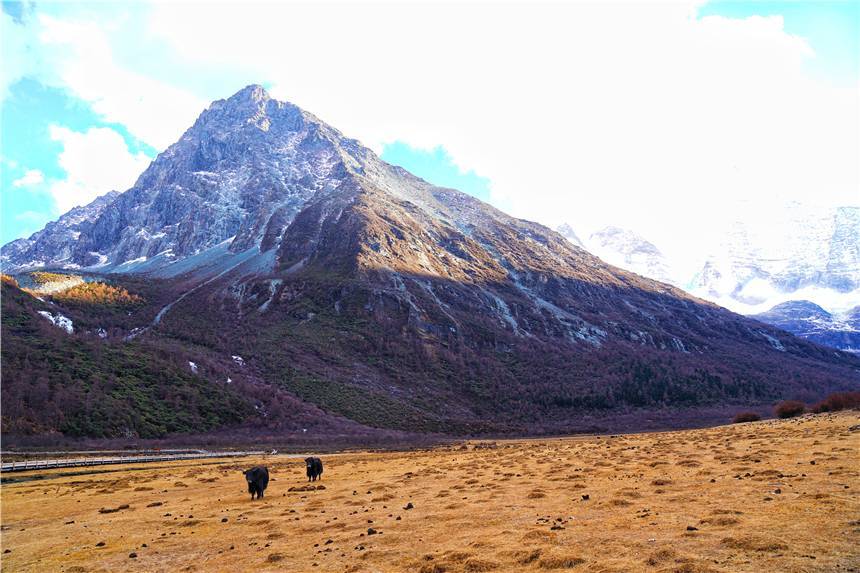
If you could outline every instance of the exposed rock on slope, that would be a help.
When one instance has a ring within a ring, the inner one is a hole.
[[[120,195],[116,190],[99,197],[87,206],[74,208],[27,239],[19,239],[4,245],[0,251],[0,264],[5,272],[13,272],[18,269],[64,266],[68,268],[76,265],[75,251],[82,234],[88,234],[94,224],[106,207]]]

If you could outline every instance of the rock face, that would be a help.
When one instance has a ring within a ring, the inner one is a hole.
[[[571,431],[585,412],[616,412],[628,408],[721,407],[728,403],[768,401],[779,397],[816,398],[830,389],[856,388],[860,361],[848,354],[827,350],[694,297],[678,289],[612,266],[544,226],[512,217],[459,191],[437,187],[381,160],[369,150],[291,104],[274,101],[258,86],[250,86],[227,100],[215,102],[177,142],[158,157],[131,188],[108,204],[79,237],[63,246],[64,265],[104,264],[101,269],[150,277],[177,277],[178,295],[133,331],[137,345],[162,340],[202,352],[226,359],[224,368],[236,368],[229,356],[240,355],[270,396],[290,395],[368,426],[439,431]],[[10,265],[24,265],[29,256],[10,257]],[[254,406],[258,412],[276,412],[264,403]]]
[[[340,185],[346,175],[346,164],[357,167],[356,160],[370,152],[293,105],[272,100],[261,86],[249,86],[229,99],[213,103],[178,142],[168,148],[145,170],[132,188],[118,197],[102,198],[84,208],[89,216],[87,233],[66,235],[38,250],[17,242],[4,246],[4,267],[12,272],[28,267],[33,259],[43,266],[95,266],[103,270],[130,270],[140,268],[140,263],[155,259],[147,268],[161,267],[229,240],[229,251],[238,252],[254,247],[272,248],[296,213],[314,194],[328,192]],[[66,216],[52,226],[66,226]]]
[[[13,272],[22,268],[30,268],[55,267],[59,266],[74,267],[76,263],[74,252],[82,235],[87,237],[95,222],[109,204],[121,195],[115,190],[99,197],[87,206],[74,208],[55,221],[50,223],[42,230],[25,239],[19,239],[4,245],[0,251],[0,264],[5,272]]]
[[[767,312],[755,315],[753,318],[780,328],[805,339],[827,346],[850,352],[860,353],[860,305],[844,313],[834,315],[817,305],[809,301],[789,301],[775,306]]]

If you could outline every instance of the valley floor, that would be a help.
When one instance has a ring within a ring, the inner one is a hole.
[[[405,571],[436,572],[575,570],[585,572],[659,571],[678,572],[860,571],[860,416],[853,412],[677,432],[545,440],[483,442],[416,452],[358,453],[323,456],[326,466],[321,488],[307,488],[303,461],[284,457],[194,461],[103,469],[98,473],[59,476],[64,470],[42,473],[43,479],[2,485],[2,571],[112,572],[117,571]],[[272,478],[264,500],[249,500],[241,471],[255,463],[268,465]]]

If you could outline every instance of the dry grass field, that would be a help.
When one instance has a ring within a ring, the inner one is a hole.
[[[274,456],[263,459],[217,460],[100,468],[101,473],[70,476],[43,474],[50,479],[5,484],[2,488],[2,571],[116,572],[121,571],[367,571],[464,572],[487,571],[677,572],[690,573],[722,572],[860,571],[860,416],[851,412],[667,433],[485,443],[406,453],[354,453],[323,457],[326,466],[321,488],[307,488],[302,460]],[[265,499],[250,502],[240,470],[257,463],[268,464],[272,478]]]

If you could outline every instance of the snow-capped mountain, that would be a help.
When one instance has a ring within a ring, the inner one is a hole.
[[[608,263],[651,279],[681,287],[682,282],[670,272],[669,262],[660,249],[636,232],[615,226],[608,226],[591,233],[584,242],[570,225],[565,223],[556,228],[558,232],[572,243],[589,251]]]
[[[671,275],[668,264],[664,255],[655,245],[636,233],[629,230],[613,226],[609,226],[591,234],[588,239],[586,247],[589,251],[609,263],[652,279],[671,284],[678,284]]]
[[[766,225],[756,219],[740,218],[730,225],[718,247],[705,259],[699,272],[686,283],[690,292],[747,314],[761,312],[779,303],[792,300],[810,300],[826,308],[842,310],[860,303],[860,207],[824,208],[806,205],[793,204],[784,209],[774,209]]]
[[[751,317],[782,329],[813,342],[851,352],[860,352],[860,305],[843,313],[834,315],[817,305],[809,301],[800,300],[782,303],[765,312]]]
[[[572,243],[577,246],[585,248],[584,244],[570,225],[565,223],[556,228],[558,232]]]
[[[677,270],[691,266],[665,256],[657,246],[638,234],[629,230],[610,227],[590,235],[586,241],[579,241],[573,229],[565,225],[563,234],[606,261],[639,274],[676,285],[695,295],[743,314],[758,314],[784,302],[808,300],[836,314],[860,304],[860,208],[849,206],[827,208],[794,203],[782,208],[772,208],[765,223],[750,212],[727,224],[718,245],[704,251],[697,271],[690,275]]]

